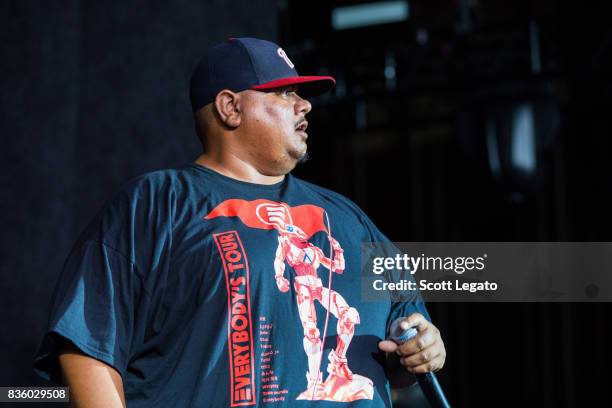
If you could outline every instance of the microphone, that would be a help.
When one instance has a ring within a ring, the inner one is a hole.
[[[429,372],[422,374],[414,374],[421,388],[432,408],[451,408],[438,381],[434,373]],[[391,323],[389,339],[393,340],[396,344],[400,345],[416,336],[418,333],[417,328],[411,327],[406,330],[401,329],[401,322],[405,319],[401,318],[397,318]]]

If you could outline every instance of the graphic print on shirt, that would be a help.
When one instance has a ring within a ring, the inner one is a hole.
[[[222,260],[228,297],[228,342],[230,386],[230,407],[256,405],[253,336],[253,327],[251,315],[248,259],[237,231],[228,231],[218,234],[212,234]]]
[[[296,294],[297,306],[304,334],[303,345],[308,364],[305,368],[305,389],[295,398],[299,400],[319,400],[343,402],[349,402],[361,399],[373,399],[373,382],[368,378],[352,372],[349,367],[347,352],[355,331],[355,326],[360,323],[359,313],[354,307],[350,307],[344,298],[333,289],[333,274],[343,274],[345,266],[344,252],[340,243],[331,235],[326,213],[323,208],[313,205],[303,205],[292,207],[284,203],[261,199],[250,201],[238,199],[228,199],[216,207],[204,218],[208,220],[218,217],[238,217],[247,227],[268,230],[276,230],[278,234],[278,244],[275,253],[270,255],[275,275],[269,278],[275,280],[280,296],[290,290],[290,282],[285,276],[285,269],[287,265],[295,271],[296,276],[293,283],[293,288]],[[323,376],[323,340],[326,335],[330,314],[336,319],[337,339],[336,347],[328,354],[327,375]],[[323,250],[308,241],[314,234],[321,231],[326,232],[331,248],[331,253],[327,257]],[[329,287],[324,287],[317,271],[321,266],[328,272]],[[325,322],[317,322],[317,304],[326,310],[327,317]]]

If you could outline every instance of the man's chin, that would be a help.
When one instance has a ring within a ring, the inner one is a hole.
[[[292,160],[294,164],[294,166],[301,163],[304,163],[309,160],[310,157],[308,152],[307,149],[301,150],[296,150],[298,149],[291,151],[289,151],[289,156]]]
[[[308,151],[307,151],[303,153],[299,159],[298,157],[297,163],[299,164],[304,163],[308,161],[310,157]]]

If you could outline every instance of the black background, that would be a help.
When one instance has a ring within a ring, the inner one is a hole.
[[[201,150],[194,134],[187,89],[192,68],[207,47],[231,36],[256,36],[279,41],[302,74],[330,73],[339,79],[340,90],[314,101],[309,125],[311,160],[294,171],[298,176],[341,192],[356,201],[391,239],[398,241],[610,241],[612,190],[610,182],[611,124],[609,102],[612,91],[612,32],[603,3],[580,4],[551,1],[412,1],[408,22],[339,32],[330,29],[330,9],[350,2],[244,1],[104,2],[0,1],[1,46],[0,147],[0,212],[1,216],[0,277],[2,328],[0,338],[0,386],[44,385],[31,371],[31,357],[44,330],[50,296],[65,257],[79,233],[103,203],[124,181],[144,172],[193,160]],[[611,341],[608,304],[447,304],[429,304],[429,309],[447,344],[448,360],[439,377],[454,407],[576,407],[607,406]],[[497,176],[491,171],[486,148],[486,114],[515,104],[536,101],[553,110],[551,130],[538,132],[537,170],[530,175],[507,165]],[[388,55],[396,60],[396,84],[389,87],[383,74]],[[539,70],[533,70],[533,28],[538,38]]]

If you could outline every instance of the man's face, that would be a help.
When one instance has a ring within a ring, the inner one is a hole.
[[[305,115],[311,110],[311,104],[297,95],[297,88],[293,86],[273,89],[265,92],[252,90],[244,91],[242,100],[243,118],[240,127],[240,141],[261,171],[270,175],[278,175],[285,174],[292,170],[298,162],[305,160],[307,153],[307,137],[306,128],[308,124],[305,119]]]

